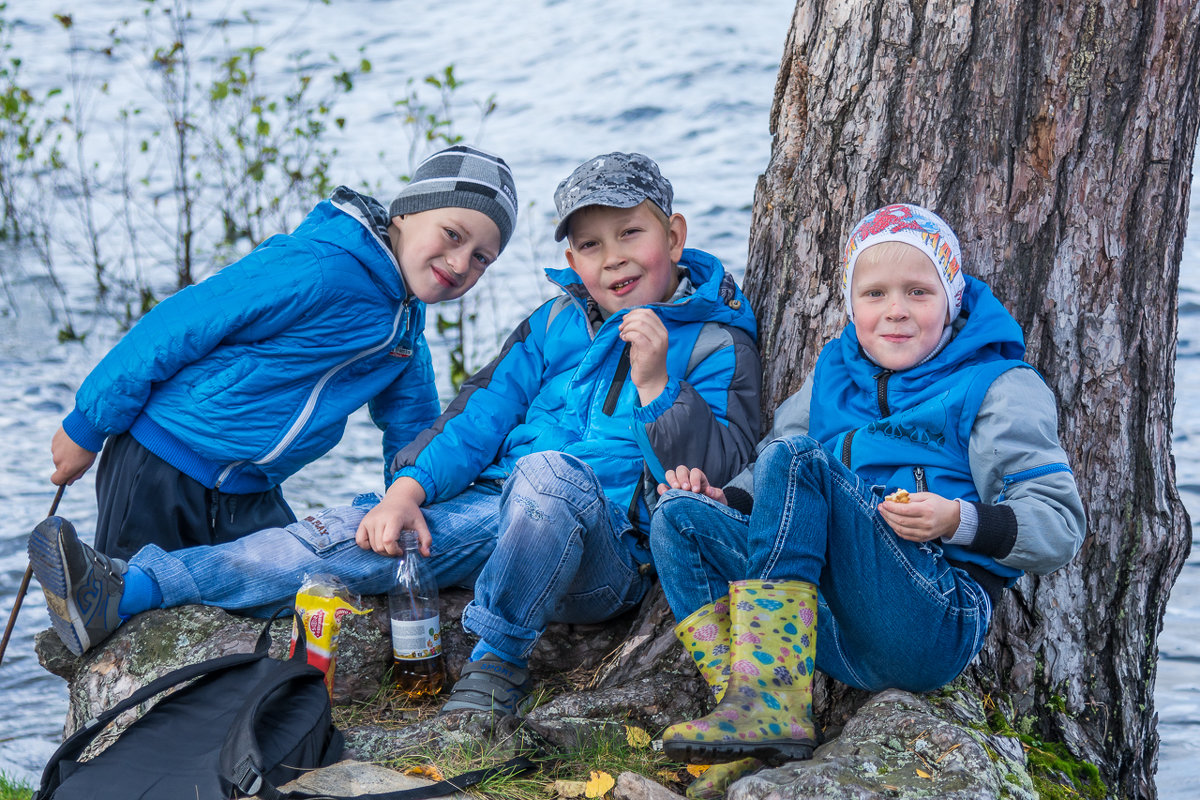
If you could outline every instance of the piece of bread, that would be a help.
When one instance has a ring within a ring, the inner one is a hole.
[[[910,496],[906,489],[901,488],[891,494],[885,496],[885,500],[898,503],[904,503],[906,504],[910,502]]]

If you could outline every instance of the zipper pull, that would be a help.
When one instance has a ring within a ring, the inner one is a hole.
[[[919,466],[915,466],[913,469],[916,491],[919,492],[924,492],[928,491],[925,476],[925,471],[923,467]]]

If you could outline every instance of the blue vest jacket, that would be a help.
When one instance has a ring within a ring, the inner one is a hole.
[[[809,434],[869,484],[889,490],[930,491],[947,498],[980,501],[970,470],[968,447],[972,428],[982,401],[995,378],[1012,368],[1032,368],[1022,360],[1025,349],[1021,328],[983,282],[968,276],[962,312],[967,321],[941,352],[927,362],[896,373],[871,362],[861,350],[853,323],[848,324],[840,337],[823,349],[815,369]],[[955,560],[976,563],[1005,578],[1016,579],[1022,572],[1001,565],[990,558],[954,545],[942,545],[947,556]]]

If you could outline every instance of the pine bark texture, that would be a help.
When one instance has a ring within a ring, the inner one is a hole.
[[[1071,565],[1046,578],[1024,577],[998,609],[987,647],[967,675],[986,696],[1011,699],[1009,715],[1032,716],[1040,733],[1099,766],[1113,796],[1153,798],[1158,743],[1153,698],[1159,633],[1168,595],[1191,545],[1187,516],[1177,495],[1171,451],[1178,280],[1197,130],[1200,11],[1192,2],[998,0],[994,2],[800,0],[786,41],[771,120],[774,137],[770,162],[757,187],[745,287],[759,316],[766,414],[800,385],[845,319],[840,297],[840,250],[853,224],[867,212],[888,202],[914,202],[936,210],[957,229],[967,271],[987,281],[1026,330],[1029,361],[1040,370],[1060,400],[1060,429],[1088,514],[1090,536]],[[844,692],[826,686],[824,714],[836,718]]]

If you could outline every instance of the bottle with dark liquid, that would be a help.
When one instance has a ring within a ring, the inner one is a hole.
[[[419,550],[416,531],[403,531],[400,540],[405,553],[398,559],[396,579],[389,593],[389,606],[393,655],[393,673],[397,689],[413,697],[438,694],[445,680],[445,663],[442,649],[437,585]]]

